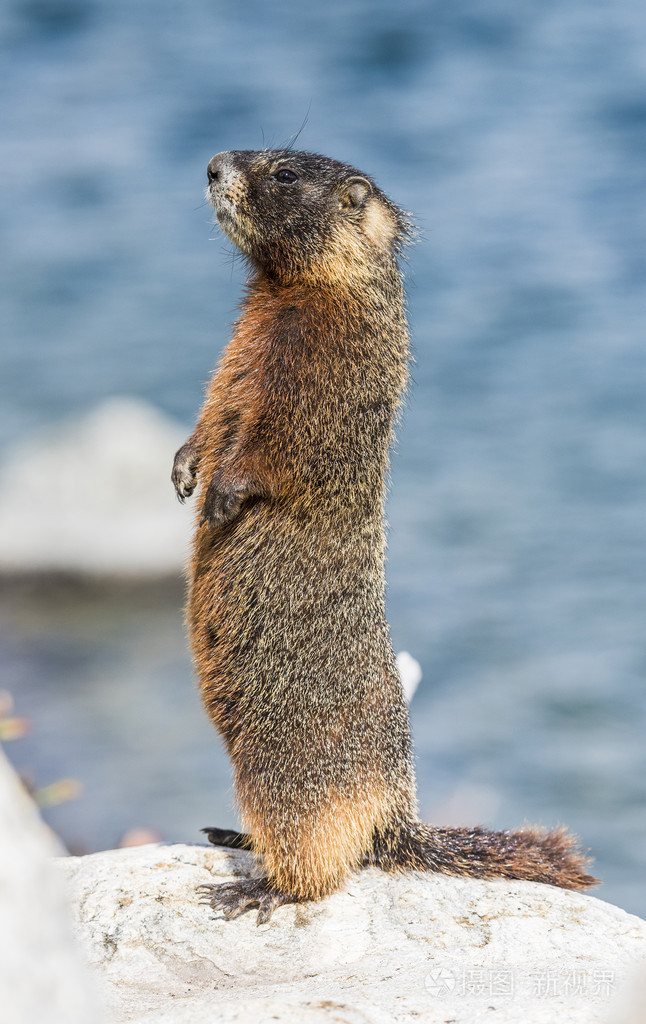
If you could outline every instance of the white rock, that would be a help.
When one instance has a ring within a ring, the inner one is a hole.
[[[413,873],[392,877],[370,868],[352,877],[344,889],[321,903],[278,908],[269,924],[257,927],[253,911],[229,923],[196,899],[195,887],[203,882],[225,880],[253,869],[252,855],[199,846],[159,845],[58,860],[58,869],[68,880],[80,938],[97,973],[116,1022],[143,1024],[294,1021],[303,1024],[374,1024],[402,1021],[512,1024],[589,1024],[607,1019],[612,997],[646,955],[646,923],[592,897],[532,883],[462,879]]]
[[[114,575],[170,574],[180,572],[186,559],[193,517],[190,508],[178,505],[170,480],[173,455],[186,436],[186,429],[143,401],[124,397],[108,400],[86,416],[30,438],[10,453],[0,468],[0,571],[65,571]]]
[[[0,1021],[5,1024],[94,1024],[103,1018],[99,1011],[98,997],[74,942],[60,874],[52,864],[51,855],[59,850],[0,749]]]
[[[420,663],[406,651],[402,651],[396,657],[396,662],[401,679],[405,698],[409,704],[414,695],[422,678],[422,671]]]

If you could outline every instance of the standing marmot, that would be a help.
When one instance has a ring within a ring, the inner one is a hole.
[[[384,612],[384,496],[393,421],[406,384],[409,347],[398,252],[407,230],[405,216],[367,177],[348,166],[317,155],[286,151],[220,153],[208,164],[208,196],[221,227],[247,257],[253,269],[239,322],[212,380],[197,427],[175,458],[172,479],[181,500],[201,484],[187,615],[193,652],[206,709],[225,741],[234,766],[237,799],[248,835],[206,829],[213,842],[252,847],[264,860],[266,877],[205,887],[207,901],[231,918],[253,904],[259,906],[258,921],[266,921],[279,904],[321,898],[338,887],[350,870],[368,862],[390,871],[411,868],[465,875],[533,879],[575,889],[594,885],[572,837],[562,830],[486,831],[480,828],[434,828],[418,822],[408,716]]]

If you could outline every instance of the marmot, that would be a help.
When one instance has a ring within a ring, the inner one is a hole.
[[[213,843],[253,848],[264,861],[265,877],[204,887],[204,900],[230,918],[255,905],[262,923],[279,904],[320,899],[337,888],[351,870],[369,863],[387,870],[418,869],[481,877],[532,879],[572,889],[595,884],[571,834],[528,827],[515,831],[431,827],[418,821],[409,721],[384,611],[384,503],[392,429],[407,382],[409,345],[399,254],[408,231],[408,219],[368,176],[345,164],[315,154],[282,150],[223,152],[209,161],[207,194],[222,229],[249,260],[251,273],[239,321],[212,379],[196,429],[175,457],[172,479],[181,501],[201,483],[187,612],[191,646],[207,712],[223,738],[234,766],[236,797],[248,835],[205,828]]]

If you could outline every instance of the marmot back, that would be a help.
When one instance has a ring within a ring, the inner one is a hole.
[[[198,512],[187,614],[192,648],[206,710],[224,739],[234,765],[236,794],[247,835],[207,830],[212,841],[251,846],[263,857],[267,877],[207,887],[205,899],[230,917],[258,904],[260,920],[267,920],[276,904],[323,897],[339,885],[350,870],[370,861],[389,870],[411,868],[534,879],[570,887],[593,885],[572,838],[562,831],[487,832],[481,829],[434,829],[417,822],[409,723],[384,612],[384,498],[392,429],[407,381],[409,346],[398,254],[407,232],[407,218],[367,176],[346,165],[313,154],[282,151],[220,153],[209,163],[207,192],[221,227],[249,259],[251,274],[241,316],[211,382],[196,430],[176,455],[172,479],[182,500],[192,493],[199,479]]]

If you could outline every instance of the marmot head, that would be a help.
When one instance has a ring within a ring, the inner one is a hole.
[[[219,153],[209,162],[207,197],[214,208],[219,226],[250,260],[270,277],[285,283],[361,281],[373,276],[378,267],[393,262],[408,232],[407,218],[368,177],[352,167],[316,154],[276,149],[272,151],[234,151]]]

